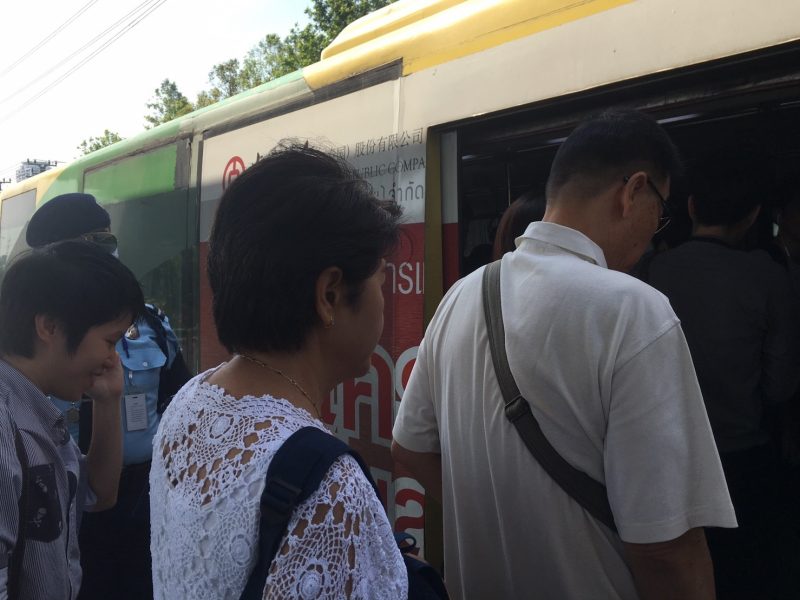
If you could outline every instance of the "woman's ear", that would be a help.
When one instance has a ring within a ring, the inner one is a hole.
[[[321,272],[317,279],[316,288],[316,311],[321,323],[327,328],[334,326],[336,312],[345,298],[346,286],[344,282],[342,270],[338,267],[329,267]]]

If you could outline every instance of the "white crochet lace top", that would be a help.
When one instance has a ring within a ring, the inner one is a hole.
[[[160,600],[239,599],[256,559],[260,499],[269,463],[279,447],[294,432],[307,425],[325,429],[321,422],[286,400],[269,396],[234,398],[218,387],[204,382],[211,371],[192,379],[176,396],[165,413],[155,438],[151,476],[151,545],[155,599]],[[263,599],[407,599],[407,574],[383,506],[355,460],[346,455],[335,462],[317,490],[295,511],[267,579]]]

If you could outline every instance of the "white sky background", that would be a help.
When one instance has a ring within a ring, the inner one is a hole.
[[[308,4],[307,0],[164,0],[99,0],[45,45],[7,74],[1,73],[92,0],[39,0],[31,3],[15,0],[0,0],[0,179],[14,179],[14,171],[26,158],[70,162],[80,154],[77,148],[81,141],[109,129],[127,138],[143,130],[146,105],[163,79],[171,78],[190,101],[194,101],[198,92],[208,86],[208,73],[213,65],[235,57],[240,59],[269,32],[284,36],[296,22],[304,24],[308,21],[303,11]],[[155,10],[87,63],[36,100],[30,100],[114,35],[108,35],[47,75],[42,75],[144,2]]]

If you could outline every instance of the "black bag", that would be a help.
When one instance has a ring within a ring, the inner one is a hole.
[[[505,346],[505,333],[501,308],[500,281],[501,260],[486,265],[483,277],[483,296],[484,312],[494,369],[503,395],[505,415],[515,427],[526,446],[542,467],[561,488],[596,519],[613,531],[617,531],[605,486],[571,465],[559,454],[546,438],[532,412],[529,403],[521,394],[509,366]]]
[[[261,515],[258,545],[258,560],[239,600],[261,600],[272,560],[277,553],[294,509],[316,491],[331,465],[342,455],[348,454],[356,460],[377,493],[377,489],[368,469],[359,455],[342,441],[332,435],[314,427],[304,427],[293,434],[282,444],[270,463],[266,477],[266,484],[260,500]],[[409,600],[445,600],[449,598],[440,575],[429,565],[410,554],[416,545],[400,545],[409,538],[400,533],[398,538],[409,578]]]

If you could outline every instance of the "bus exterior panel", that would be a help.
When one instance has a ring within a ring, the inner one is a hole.
[[[0,217],[0,258],[7,259],[23,248],[26,213],[59,193],[85,190],[96,194],[113,211],[114,231],[119,232],[123,260],[134,266],[148,296],[160,299],[179,326],[182,343],[197,367],[208,368],[228,358],[216,339],[205,267],[208,236],[219,197],[234,178],[284,137],[322,143],[351,162],[372,185],[378,196],[396,199],[406,211],[401,244],[390,260],[386,286],[386,327],[366,376],[337,386],[323,415],[339,435],[364,454],[373,470],[396,527],[414,532],[422,542],[425,498],[420,484],[393,468],[389,452],[391,428],[425,325],[445,289],[460,275],[467,232],[460,229],[464,130],[475,123],[518,113],[529,127],[547,130],[548,118],[536,108],[599,89],[634,86],[637,81],[791,43],[800,39],[800,4],[794,0],[755,3],[748,0],[600,0],[531,2],[527,0],[441,0],[429,4],[403,0],[350,25],[325,53],[321,62],[82,158],[63,169],[52,171],[3,190]],[[563,135],[564,123],[551,125]],[[159,175],[148,183],[153,167]],[[634,92],[628,103],[638,106]],[[156,156],[165,162],[154,167]]]

